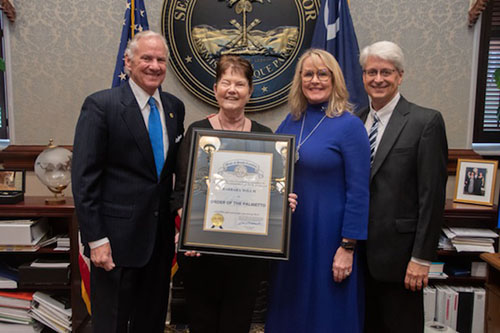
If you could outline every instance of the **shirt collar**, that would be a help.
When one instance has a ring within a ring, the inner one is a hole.
[[[129,81],[130,86],[133,93],[136,99],[140,109],[143,110],[147,104],[151,96],[146,92],[138,85],[134,82],[132,78],[130,78]],[[161,101],[158,88],[156,89],[152,97],[154,98],[158,106],[159,104],[160,106]]]
[[[377,111],[374,110],[372,106],[371,99],[370,97],[370,115],[373,119],[373,114],[374,116],[375,112],[383,126],[384,124],[385,126],[388,122],[401,96],[399,92],[398,92],[389,103],[388,103],[383,107]]]

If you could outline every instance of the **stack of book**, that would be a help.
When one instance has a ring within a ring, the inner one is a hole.
[[[29,333],[34,332],[39,332],[42,330],[43,326],[33,320],[29,314],[33,293],[27,292],[12,292],[0,291],[0,332],[25,332]]]
[[[58,296],[37,291],[34,293],[32,305],[30,312],[31,317],[54,330],[55,331],[61,333],[72,332],[72,311],[70,306],[69,299],[63,296]]]
[[[70,247],[70,240],[68,235],[67,234],[65,235],[59,235],[57,238],[57,246],[55,250],[62,251],[69,251]]]
[[[424,289],[424,314],[426,322],[432,321],[436,321],[461,333],[484,332],[484,327],[485,307],[486,303],[485,296],[485,290],[482,288],[463,286],[459,287],[455,286],[441,285],[429,286]]]
[[[498,234],[490,229],[474,228],[448,227],[448,228],[444,227],[442,230],[453,246],[457,252],[483,252],[494,253],[494,239],[498,238]]]
[[[0,220],[0,251],[34,252],[38,250],[40,246],[39,243],[44,240],[49,231],[49,225],[46,218],[36,218],[33,219]]]
[[[443,271],[444,269],[444,263],[442,262],[432,262],[430,266],[429,272],[428,275],[429,279],[445,279],[449,276]]]

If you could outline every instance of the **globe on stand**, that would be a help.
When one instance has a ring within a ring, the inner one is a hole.
[[[72,153],[67,149],[54,145],[53,139],[50,139],[48,146],[45,150],[40,153],[35,162],[34,169],[36,175],[41,182],[54,194],[54,198],[47,198],[44,202],[48,205],[55,205],[64,204],[65,202],[64,194],[62,192],[69,184],[71,180],[71,169]]]

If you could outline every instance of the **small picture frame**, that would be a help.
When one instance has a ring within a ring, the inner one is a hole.
[[[490,160],[458,159],[457,164],[456,179],[454,201],[457,202],[491,206],[493,205],[497,169],[498,165],[498,161]]]

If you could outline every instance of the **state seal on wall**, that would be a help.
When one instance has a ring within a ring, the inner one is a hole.
[[[165,0],[162,13],[162,30],[170,50],[170,61],[176,75],[185,87],[198,98],[211,105],[217,106],[213,90],[216,62],[221,55],[228,54],[239,55],[250,61],[254,68],[254,91],[250,100],[245,109],[249,111],[258,111],[270,109],[286,101],[298,58],[310,45],[321,0]]]

